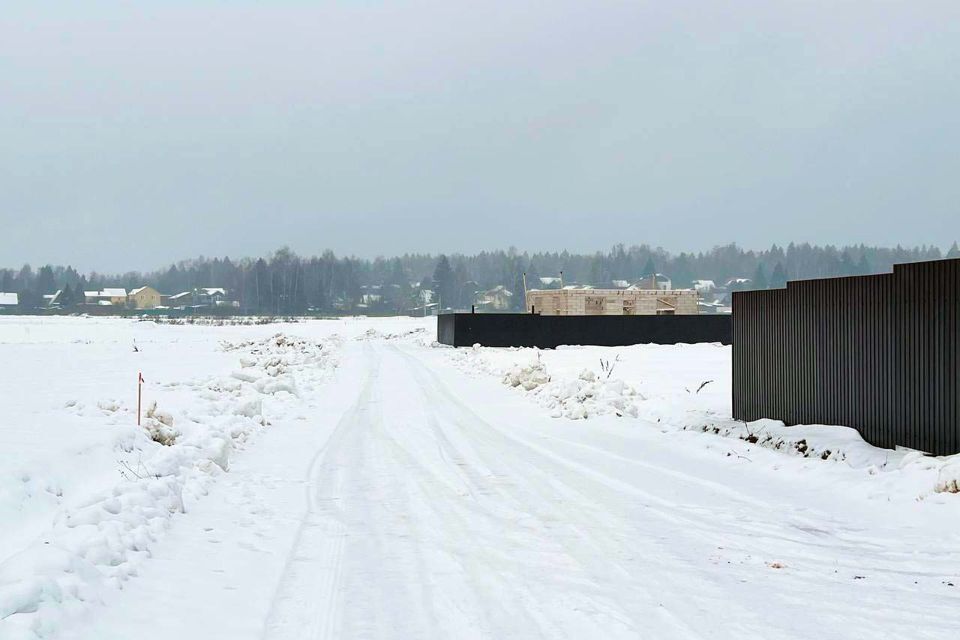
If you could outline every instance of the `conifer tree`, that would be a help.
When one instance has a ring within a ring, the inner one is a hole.
[[[436,265],[434,272],[432,281],[434,291],[440,299],[435,301],[444,306],[450,306],[455,305],[455,279],[454,274],[448,259],[445,255],[441,255]]]
[[[69,283],[63,286],[58,301],[62,309],[71,309],[75,304],[75,297],[74,292]]]
[[[649,257],[646,262],[645,266],[641,275],[643,277],[654,276],[657,272],[652,257]]]
[[[752,285],[752,289],[768,289],[769,285],[767,277],[764,269],[762,263],[758,265],[753,278]]]
[[[769,286],[771,288],[784,288],[787,284],[787,275],[782,263],[778,262],[775,267],[770,279]]]

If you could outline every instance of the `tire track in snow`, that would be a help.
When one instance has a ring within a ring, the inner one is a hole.
[[[763,515],[769,504],[711,480],[560,438],[539,442],[507,431],[509,420],[485,418],[414,354],[392,346],[366,345],[350,355],[364,359],[370,370],[354,405],[344,414],[327,443],[315,456],[308,478],[307,508],[264,627],[263,639],[374,638],[638,637],[703,638],[715,636],[718,620],[744,637],[806,638],[810,628],[798,628],[790,618],[770,617],[768,607],[745,596],[755,587],[740,588],[741,577],[773,576],[763,564],[727,571],[709,562],[716,542],[756,545],[755,555],[791,549],[804,559],[802,542],[789,537],[791,525]],[[781,603],[801,599],[803,590],[825,585],[820,571],[786,576],[792,589],[777,599]],[[692,502],[672,500],[671,482]],[[883,619],[879,619],[865,628],[880,629]],[[840,586],[825,593],[846,593]],[[818,566],[831,558],[819,555]]]
[[[661,605],[663,584],[657,585],[656,592],[645,581],[646,575],[617,561],[611,551],[623,547],[623,533],[635,529],[622,520],[613,520],[612,515],[601,510],[593,499],[562,480],[561,475],[540,468],[544,462],[556,463],[523,442],[504,435],[460,402],[431,370],[409,353],[397,349],[411,367],[430,413],[429,421],[440,442],[453,447],[443,428],[458,430],[480,464],[491,469],[501,467],[505,470],[497,475],[515,478],[521,482],[492,485],[499,499],[519,513],[529,512],[538,520],[537,528],[552,542],[560,542],[566,553],[600,583],[607,582],[624,587],[624,581],[629,583],[629,593],[596,593],[592,604],[610,619],[604,629],[608,638],[616,628],[632,637],[644,630],[653,630],[662,637],[681,638],[708,638],[711,633],[701,633]],[[681,559],[667,560],[663,547],[651,549],[644,559],[645,570],[656,564],[661,575],[669,575]],[[576,536],[560,536],[550,533],[556,525],[547,526],[550,521],[572,528]],[[631,616],[621,605],[629,600],[631,609],[642,611],[647,615]],[[634,549],[644,544],[642,533],[636,531]],[[563,513],[554,514],[552,505],[564,504]],[[517,452],[525,449],[534,455],[519,456]],[[454,448],[454,456],[466,458]],[[621,537],[605,535],[616,531]],[[676,588],[686,589],[686,583]],[[601,527],[596,526],[600,522],[607,522]]]
[[[713,611],[702,622],[700,636],[712,637],[717,619],[736,620],[739,631],[747,636],[808,638],[810,630],[789,617],[769,617],[769,609],[749,597],[736,595],[742,586],[744,595],[751,592],[746,583],[767,580],[771,574],[763,560],[782,559],[802,570],[784,574],[791,589],[781,594],[777,590],[771,593],[784,607],[793,607],[804,591],[836,603],[834,624],[854,617],[864,629],[883,634],[903,623],[895,608],[851,610],[840,604],[868,592],[874,597],[916,596],[916,583],[896,577],[924,575],[916,566],[908,571],[899,565],[903,554],[892,554],[897,560],[886,562],[890,548],[897,548],[896,540],[890,539],[878,546],[877,541],[831,536],[826,542],[810,545],[810,534],[792,520],[802,512],[804,522],[814,513],[817,521],[849,522],[845,517],[838,520],[805,501],[768,503],[706,479],[643,461],[633,467],[704,489],[717,499],[697,500],[698,508],[664,499],[635,483],[616,478],[603,463],[588,465],[521,436],[508,434],[479,415],[446,385],[433,370],[404,349],[409,361],[427,378],[444,419],[491,443],[489,450],[513,453],[525,448],[536,455],[521,458],[533,461],[558,479],[557,490],[572,490],[571,499],[586,498],[584,513],[589,511],[589,498],[564,479],[572,479],[581,486],[588,479],[610,497],[622,492],[647,502],[639,515],[654,514],[668,526],[669,536],[660,536],[660,550],[675,565],[674,571],[657,571],[658,587],[684,611]],[[691,556],[689,543],[681,555],[672,549],[673,537],[719,543],[753,560],[741,567],[736,580],[704,561],[708,558]],[[628,532],[639,543],[651,533],[637,528],[632,517],[599,529],[587,527],[593,537],[603,537],[607,531]],[[859,574],[869,567],[881,571],[876,582],[853,583],[848,576],[838,575],[839,568]],[[632,462],[623,456],[551,437],[548,441],[603,454],[613,462]],[[537,485],[532,474],[524,479],[531,490]],[[468,422],[460,423],[458,416],[469,416]],[[784,506],[790,507],[787,513],[778,515]],[[801,540],[790,532],[804,534]]]
[[[318,640],[336,637],[335,624],[339,614],[340,601],[337,587],[342,567],[344,540],[347,533],[343,523],[336,518],[333,506],[318,496],[320,475],[326,457],[339,446],[353,428],[362,422],[368,412],[378,375],[379,358],[373,362],[356,401],[340,420],[327,441],[314,455],[305,478],[305,511],[273,597],[261,636],[262,640],[285,640],[295,638]]]
[[[643,559],[644,571],[652,565],[657,566],[658,590],[664,601],[671,600],[686,610],[714,610],[712,615],[701,619],[698,632],[692,631],[689,624],[662,608],[652,609],[669,619],[667,623],[677,625],[669,637],[711,637],[717,616],[736,617],[745,633],[759,633],[777,628],[777,623],[766,618],[764,611],[734,597],[730,589],[739,585],[704,564],[717,541],[736,541],[757,558],[783,557],[785,550],[792,560],[814,562],[820,569],[791,578],[807,582],[812,589],[836,568],[833,558],[807,554],[805,542],[782,535],[785,527],[767,519],[733,518],[725,510],[707,509],[698,513],[629,482],[611,476],[605,468],[588,466],[522,437],[506,433],[483,418],[447,387],[437,374],[411,354],[404,351],[410,364],[428,381],[423,387],[431,390],[432,405],[440,411],[444,421],[465,430],[470,441],[484,442],[487,446],[477,451],[493,451],[499,456],[511,456],[527,468],[522,489],[530,494],[529,503],[542,502],[560,494],[581,508],[567,510],[564,517],[585,531],[596,549],[624,547],[623,535],[626,531],[634,549],[653,544]],[[610,497],[614,505],[619,494],[638,498],[645,503],[635,519],[595,510],[596,496],[579,491],[574,484],[592,484]],[[715,488],[713,481],[692,476],[644,462],[639,465],[647,471],[707,489]],[[748,511],[769,512],[772,506],[724,487],[718,494],[722,498],[749,507]],[[644,515],[655,515],[667,525],[666,536],[661,526],[649,531],[636,526]],[[789,633],[785,626],[777,631],[782,637],[806,637],[806,631]],[[683,555],[675,551],[678,538],[688,540]],[[690,555],[690,543],[701,545],[702,555]],[[841,559],[846,550],[829,547]],[[761,561],[756,570],[762,573],[769,571]],[[577,514],[592,514],[595,522]],[[691,579],[698,585],[695,591],[690,590]],[[516,457],[520,450],[527,450],[528,455]],[[606,526],[596,527],[596,522],[607,522]],[[771,532],[781,534],[780,538],[772,538]],[[650,535],[660,529],[656,540]]]
[[[518,637],[559,637],[561,630],[544,615],[539,615],[535,596],[522,581],[507,580],[496,568],[496,556],[503,552],[499,545],[484,545],[471,534],[483,525],[470,487],[465,489],[459,465],[446,458],[433,434],[426,430],[420,417],[428,411],[405,364],[393,354],[384,359],[383,393],[388,397],[381,404],[383,419],[370,422],[350,453],[353,460],[370,460],[370,468],[354,464],[356,486],[349,486],[351,511],[359,511],[361,528],[352,530],[352,535],[388,537],[372,550],[373,558],[383,571],[376,579],[381,582],[393,581],[392,568],[414,566],[416,573],[391,584],[394,592],[383,594],[381,601],[370,602],[380,587],[357,585],[351,591],[356,609],[375,608],[375,618],[366,627],[345,629],[345,637],[474,637],[495,638]],[[399,522],[388,531],[392,518],[391,507],[401,510]],[[407,601],[408,609],[397,612],[397,601]],[[502,529],[503,523],[498,521],[485,528]],[[379,492],[389,487],[389,496],[381,496]]]

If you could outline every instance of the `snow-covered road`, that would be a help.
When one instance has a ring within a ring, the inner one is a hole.
[[[837,463],[806,460],[706,434],[660,430],[655,423],[610,417],[588,423],[547,418],[542,409],[491,378],[469,377],[451,364],[447,350],[426,348],[411,341],[371,340],[345,342],[337,377],[302,400],[306,422],[277,423],[234,463],[190,513],[177,519],[137,575],[107,597],[106,604],[85,610],[61,636],[75,640],[160,640],[374,638],[952,638],[960,634],[960,591],[949,580],[958,575],[958,500],[935,503],[877,499],[866,472]]]

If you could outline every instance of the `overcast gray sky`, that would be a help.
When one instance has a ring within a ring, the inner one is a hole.
[[[791,242],[947,245],[960,234],[960,2],[954,0],[787,2],[654,1],[610,2],[216,2],[212,1],[62,2],[7,0],[0,18],[0,265],[71,263],[85,270],[149,269],[193,255],[256,255],[285,244],[304,254],[329,249],[364,256],[505,248],[590,250],[643,242],[674,250],[698,250],[733,241],[749,248]]]

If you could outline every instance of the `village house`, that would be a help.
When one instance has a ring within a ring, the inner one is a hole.
[[[203,288],[195,289],[195,304],[211,306],[220,306],[227,302],[227,294],[226,289],[207,287]]]
[[[56,309],[61,307],[61,298],[64,291],[61,289],[52,294],[44,294],[43,297],[44,302],[44,306],[51,309]]]
[[[502,284],[491,289],[479,293],[476,302],[476,306],[484,310],[495,311],[505,311],[511,308],[512,303],[513,293],[505,288]]]
[[[379,285],[366,285],[361,287],[360,303],[357,306],[364,309],[381,305],[384,301],[384,297],[382,293],[382,287]]]
[[[702,294],[711,292],[718,288],[713,280],[693,280],[692,284],[694,289],[695,289]]]
[[[415,300],[417,304],[408,310],[411,315],[418,316],[432,315],[437,309],[438,303],[434,302],[435,297],[435,292],[428,288],[421,288],[415,295]],[[417,286],[425,287],[426,281],[422,283],[418,283]]]
[[[129,304],[133,309],[152,309],[161,306],[162,295],[157,290],[149,286],[144,286],[130,291],[128,298]]]
[[[729,314],[733,312],[729,305],[719,301],[707,302],[709,301],[700,300],[698,304],[700,314]]]
[[[165,297],[164,305],[175,308],[179,308],[192,305],[193,301],[193,291],[187,291]]]
[[[559,289],[562,285],[562,278],[558,277],[540,277],[539,281],[543,288],[548,289]]]
[[[740,277],[736,277],[730,279],[725,283],[724,288],[730,291],[746,289],[752,282],[750,278]]]
[[[19,304],[19,296],[17,293],[7,292],[0,292],[0,312],[15,310]]]
[[[672,290],[672,280],[667,276],[661,273],[657,273],[642,278],[630,288],[632,289],[647,290]]]
[[[238,307],[240,303],[228,301],[226,289],[221,288],[208,287],[206,288],[197,288],[169,296],[162,296],[163,305],[174,308],[197,307],[214,307],[227,306]]]
[[[121,307],[127,306],[127,293],[125,289],[121,288],[105,288],[98,291],[84,291],[84,300],[86,304],[111,305]]]

